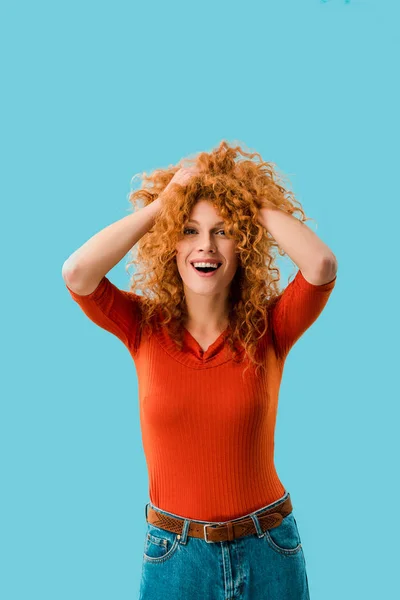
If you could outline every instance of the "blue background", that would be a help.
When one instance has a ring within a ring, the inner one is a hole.
[[[135,366],[125,346],[115,337],[93,324],[70,298],[61,275],[62,263],[93,234],[131,212],[128,200],[133,174],[176,164],[181,158],[215,148],[222,139],[244,143],[289,176],[294,192],[313,221],[307,223],[335,253],[339,265],[337,283],[324,313],[296,344],[287,359],[280,395],[275,447],[276,470],[292,498],[307,563],[312,600],[389,598],[397,590],[399,533],[398,508],[398,298],[397,287],[399,210],[398,177],[398,110],[399,14],[394,1],[332,1],[186,2],[7,2],[1,8],[2,92],[1,96],[2,208],[2,394],[0,422],[1,493],[0,498],[0,596],[5,600],[137,599],[145,530],[144,507],[148,499],[148,478],[141,440]],[[122,289],[129,289],[125,258],[107,276]],[[295,268],[291,261],[280,259],[283,286]]]

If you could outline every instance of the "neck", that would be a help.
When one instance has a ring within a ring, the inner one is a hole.
[[[228,317],[224,315],[222,318],[214,322],[210,322],[210,320],[200,321],[188,318],[186,320],[184,326],[185,328],[196,332],[205,334],[208,333],[216,333],[214,332],[222,333],[228,327],[229,323]]]

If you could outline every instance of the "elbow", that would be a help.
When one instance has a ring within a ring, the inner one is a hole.
[[[67,259],[64,263],[62,267],[62,276],[65,281],[66,279],[67,278],[71,278],[72,274],[75,270],[71,263],[68,262],[69,259]]]
[[[326,257],[322,260],[321,271],[324,275],[324,277],[328,278],[329,280],[333,279],[336,275],[338,267],[338,263],[336,258],[334,254],[332,252],[332,254]]]

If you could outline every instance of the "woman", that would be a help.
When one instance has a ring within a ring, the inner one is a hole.
[[[63,278],[72,297],[91,320],[119,338],[126,345],[135,363],[139,384],[140,420],[144,450],[149,474],[149,503],[144,507],[147,520],[140,589],[140,600],[173,598],[225,600],[229,598],[299,600],[310,598],[305,560],[291,499],[274,468],[274,435],[279,389],[286,357],[292,346],[320,315],[335,285],[337,263],[332,251],[306,226],[304,210],[295,207],[295,198],[281,184],[271,163],[252,161],[253,156],[223,142],[211,153],[201,153],[190,168],[175,167],[146,176],[148,185],[130,195],[132,204],[142,197],[146,206],[95,234],[64,263]],[[141,284],[133,280],[130,292],[118,289],[105,275],[137,244],[137,263],[142,267]],[[299,268],[293,281],[280,293],[272,273],[277,272],[273,250],[288,255]],[[303,215],[301,221],[292,216],[297,210]],[[239,153],[249,159],[237,160]]]

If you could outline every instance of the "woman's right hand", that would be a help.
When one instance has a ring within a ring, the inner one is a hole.
[[[177,183],[181,185],[186,185],[192,177],[200,172],[198,168],[194,166],[188,168],[182,167],[176,172],[171,180],[168,185],[166,189],[172,185],[173,183]]]
[[[185,186],[193,176],[199,173],[201,171],[196,167],[188,167],[190,168],[181,167],[174,175],[171,180],[164,189],[161,193],[158,198],[161,198],[165,193],[169,191],[172,185],[176,183],[180,185]]]
[[[155,201],[160,208],[163,204],[164,196],[170,189],[172,185],[176,183],[180,185],[185,186],[192,177],[201,171],[196,167],[191,167],[187,168],[181,167],[174,175],[170,181],[161,193],[160,193]]]

